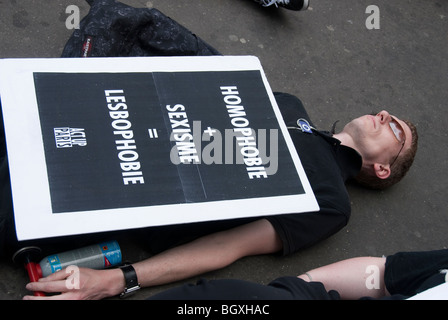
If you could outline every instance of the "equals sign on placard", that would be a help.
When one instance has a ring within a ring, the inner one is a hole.
[[[157,129],[148,129],[149,136],[151,139],[155,138],[159,138],[158,137]]]

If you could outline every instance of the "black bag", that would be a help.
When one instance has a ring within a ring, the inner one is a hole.
[[[85,0],[92,6],[87,16],[83,18],[80,24],[80,29],[76,29],[66,44],[61,57],[117,57],[140,56],[184,56],[219,55],[220,53],[187,29],[155,9],[130,7],[114,0]]]

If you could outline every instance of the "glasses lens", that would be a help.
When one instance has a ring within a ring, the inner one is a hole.
[[[395,136],[399,142],[404,142],[405,140],[405,134],[403,129],[401,125],[393,118],[389,124]]]

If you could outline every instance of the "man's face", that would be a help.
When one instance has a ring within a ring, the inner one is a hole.
[[[354,119],[345,126],[344,131],[350,134],[355,144],[356,149],[362,155],[364,163],[368,164],[375,163],[391,164],[400,152],[403,152],[411,146],[412,138],[412,134],[408,125],[403,121],[391,115],[384,110],[376,115],[367,115]],[[397,122],[395,124],[393,120]],[[392,121],[392,127],[390,124]]]

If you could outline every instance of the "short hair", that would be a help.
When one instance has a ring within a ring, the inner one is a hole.
[[[409,127],[411,131],[412,141],[410,148],[401,154],[393,164],[391,168],[391,173],[389,177],[385,179],[381,179],[366,170],[362,170],[355,178],[358,183],[363,186],[372,189],[383,190],[399,182],[407,173],[412,165],[414,161],[418,146],[418,134],[416,126],[408,120],[403,120]]]

